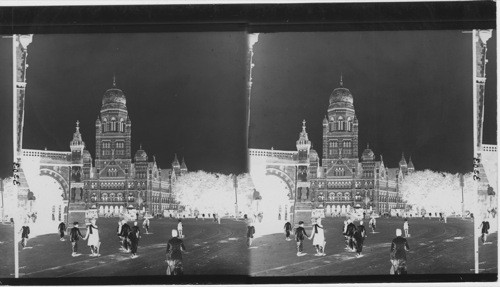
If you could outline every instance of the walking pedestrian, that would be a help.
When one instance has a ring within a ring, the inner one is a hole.
[[[487,237],[489,232],[490,225],[486,218],[482,221],[482,222],[479,227],[481,230],[481,234],[482,232],[481,238],[483,245],[486,244]]]
[[[324,228],[322,224],[321,223],[321,218],[316,218],[316,222],[313,226],[313,230],[310,238],[308,239],[313,239],[313,247],[314,245],[316,249],[316,253],[315,256],[325,256],[324,249],[325,245]]]
[[[21,242],[21,244],[23,248],[27,248],[27,244],[30,232],[30,229],[29,224],[27,219],[25,223],[22,227],[20,231],[22,237]]]
[[[392,266],[390,270],[390,275],[400,275],[407,274],[407,268],[406,259],[407,261],[406,253],[410,248],[408,243],[406,239],[402,237],[402,233],[401,229],[396,229],[396,238],[393,239],[391,245],[391,262]]]
[[[246,213],[244,216],[244,217],[247,227],[247,246],[251,246],[255,231],[254,223],[253,219],[248,217]]]
[[[347,220],[344,220],[343,225],[343,229],[342,227],[343,232],[342,233],[344,237],[344,241],[346,246],[346,250],[348,248],[349,244],[349,242],[347,234],[347,224],[348,226]]]
[[[131,230],[130,226],[127,223],[126,219],[123,219],[122,221],[122,225],[120,233],[120,235],[122,239],[122,251],[126,252],[130,252],[130,242],[128,236]]]
[[[297,246],[297,256],[302,256],[307,254],[305,253],[303,253],[303,242],[305,238],[309,238],[304,228],[304,223],[303,221],[299,221],[299,227],[297,227],[295,231],[295,235]]]
[[[181,239],[184,238],[183,231],[183,227],[182,220],[180,219],[178,219],[178,223],[177,227],[179,239],[180,237]]]
[[[409,224],[407,218],[405,218],[403,226],[405,234],[405,237],[410,237],[409,230]]]
[[[129,235],[128,237],[131,243],[131,251],[132,255],[131,258],[135,258],[138,257],[137,254],[138,244],[140,236],[140,230],[138,226],[137,225],[137,220],[136,222],[135,220],[134,225],[129,233]]]
[[[146,232],[146,234],[149,234],[149,230],[150,222],[148,218],[146,217],[145,217],[142,225]]]
[[[364,240],[367,236],[366,234],[366,230],[363,224],[363,220],[362,222],[361,220],[355,232],[353,237],[354,241],[354,244],[357,252],[356,257],[362,257],[362,252],[364,241]]]
[[[290,235],[292,228],[292,226],[290,222],[286,222],[284,226],[285,238],[286,241],[290,241],[291,240]]]
[[[348,219],[347,221],[348,225],[347,223],[346,235],[348,240],[348,250],[353,252],[355,251],[354,240],[354,235],[357,229],[355,225],[353,224],[351,219]]]
[[[60,241],[65,241],[64,236],[65,236],[66,226],[64,222],[62,222],[58,225],[58,229],[60,234]]]
[[[182,252],[186,250],[186,249],[182,240],[178,238],[178,234],[177,230],[173,229],[172,232],[172,238],[168,241],[167,245],[166,256],[166,260],[168,265],[166,273],[168,275],[183,275],[183,271]]]
[[[123,226],[122,220],[119,220],[118,223],[117,231],[117,235],[119,239],[120,247],[122,247],[123,241],[123,236],[122,238],[121,234],[122,224]]]
[[[369,225],[371,228],[372,229],[372,233],[375,233],[376,227],[376,221],[375,217],[371,217],[370,222],[369,220]]]
[[[78,242],[80,238],[84,238],[83,237],[78,227],[78,222],[74,222],[73,225],[74,226],[70,231],[70,239],[72,246],[72,255],[73,257],[81,255],[77,253],[78,249]]]
[[[83,240],[88,240],[87,244],[91,251],[90,257],[100,256],[99,250],[100,244],[99,232],[98,228],[96,224],[96,219],[92,218],[90,223],[87,227],[86,234]]]

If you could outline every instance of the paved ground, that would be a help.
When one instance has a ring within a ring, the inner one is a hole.
[[[283,233],[263,236],[254,240],[251,250],[251,276],[311,276],[376,275],[385,275],[389,273],[390,265],[389,258],[390,244],[395,235],[395,228],[402,228],[403,219],[378,219],[376,233],[372,234],[370,229],[366,239],[362,258],[356,258],[354,253],[346,251],[341,230],[344,220],[340,218],[329,218],[324,220],[327,256],[323,257],[312,256],[315,252],[311,241],[306,239],[304,243],[306,255],[301,257],[296,257],[296,245],[294,241],[285,241]],[[466,221],[456,218],[451,218],[446,225],[436,219],[410,219],[410,233],[409,244],[411,250],[408,255],[408,270],[410,274],[432,274],[473,273],[474,264],[473,225],[471,221]],[[480,245],[480,264],[481,272],[497,273],[497,232],[489,236],[488,240],[495,244]],[[311,228],[305,230],[310,234]]]
[[[402,219],[378,219],[376,234],[368,233],[362,258],[356,258],[354,253],[345,251],[341,233],[342,219],[338,218],[323,220],[326,229],[326,257],[315,257],[311,241],[305,240],[305,256],[297,258],[294,241],[285,241],[283,233],[267,235],[255,239],[250,250],[245,245],[245,223],[223,218],[221,226],[210,221],[188,219],[184,221],[185,242],[188,252],[184,257],[185,271],[186,275],[211,275],[215,274],[234,275],[252,275],[254,279],[237,279],[239,283],[253,282],[264,276],[302,276],[387,275],[390,267],[389,258],[389,248],[396,227],[402,227]],[[80,241],[80,251],[83,255],[75,258],[71,256],[71,245],[69,241],[61,242],[57,234],[45,235],[30,239],[28,245],[34,248],[20,250],[20,278],[65,278],[84,277],[88,280],[105,277],[130,278],[131,282],[139,283],[136,276],[149,276],[140,278],[156,278],[154,283],[163,282],[157,275],[163,275],[166,267],[165,256],[166,243],[170,235],[171,229],[176,227],[176,221],[168,219],[152,219],[151,224],[152,235],[143,234],[139,245],[138,258],[132,260],[129,254],[120,252],[116,234],[117,219],[98,219],[102,243],[101,250],[102,256],[98,258],[88,257],[89,251],[84,241]],[[409,242],[411,249],[408,255],[408,266],[410,274],[472,274],[474,266],[472,222],[459,219],[449,219],[447,225],[434,219],[411,219],[410,224],[410,234]],[[0,278],[12,278],[14,273],[13,264],[13,227],[0,224]],[[479,245],[481,273],[497,273],[497,233],[493,233],[487,239],[493,244]],[[214,282],[226,281],[227,275],[208,278]],[[381,279],[374,278],[369,280],[380,281]],[[194,279],[207,282],[206,279]]]
[[[165,258],[166,244],[171,235],[171,230],[177,226],[177,221],[170,219],[151,219],[151,234],[147,235],[143,233],[139,243],[138,258],[132,259],[129,254],[121,252],[116,233],[117,219],[100,218],[97,223],[100,229],[101,247],[102,256],[97,258],[89,256],[90,251],[86,245],[86,241],[79,241],[79,251],[83,254],[78,257],[71,257],[71,245],[70,241],[60,242],[58,234],[43,235],[29,240],[28,245],[34,248],[20,250],[20,274],[22,278],[65,277],[114,276],[164,275],[166,267]],[[222,219],[221,226],[209,220],[204,220],[185,219],[184,224],[184,240],[188,253],[184,254],[185,274],[209,275],[218,274],[243,275],[248,274],[249,256],[245,241],[246,228],[243,222],[238,222],[228,219]],[[6,238],[12,238],[12,226],[1,226],[0,241],[5,241],[0,246],[0,251],[2,255],[0,277],[13,277],[13,249],[12,240]]]

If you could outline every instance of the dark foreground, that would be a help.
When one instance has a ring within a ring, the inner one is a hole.
[[[324,220],[326,243],[326,257],[316,257],[312,242],[306,239],[304,243],[304,251],[307,255],[300,257],[296,256],[296,241],[285,241],[283,233],[264,236],[255,240],[251,249],[251,258],[252,262],[250,274],[254,276],[321,276],[388,275],[391,265],[389,260],[390,254],[390,244],[395,235],[396,228],[403,228],[403,220],[399,218],[378,219],[376,233],[372,234],[369,228],[363,251],[363,257],[357,259],[354,253],[346,251],[341,229],[343,225],[343,218],[329,218]],[[474,274],[474,258],[473,225],[472,221],[455,218],[450,218],[446,224],[435,219],[410,219],[410,237],[408,241],[411,249],[408,255],[408,274]],[[497,273],[497,232],[489,236],[487,240],[494,243],[480,246],[480,273]],[[309,235],[312,228],[305,228]],[[369,220],[364,220],[366,227]]]
[[[166,250],[166,244],[171,235],[171,230],[177,227],[177,220],[171,219],[151,219],[150,234],[145,234],[141,226],[142,237],[139,243],[138,258],[132,259],[130,254],[121,252],[119,242],[116,231],[118,219],[112,218],[99,218],[97,223],[99,227],[101,244],[100,257],[89,257],[90,251],[85,241],[79,240],[79,251],[83,255],[76,257],[71,257],[71,244],[66,236],[66,241],[60,242],[58,233],[39,236],[29,240],[28,245],[31,249],[20,249],[20,278],[37,278],[123,276],[164,275],[166,270],[165,256]],[[185,244],[187,251],[184,255],[184,269],[186,275],[211,275],[215,274],[244,275],[248,274],[249,259],[248,250],[245,243],[245,227],[244,223],[228,219],[222,219],[221,225],[217,224],[210,220],[204,220],[184,219]],[[12,278],[14,273],[13,240],[13,228],[9,226],[1,226],[0,250],[2,254],[0,278]]]

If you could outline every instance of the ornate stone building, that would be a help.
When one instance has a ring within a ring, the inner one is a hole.
[[[327,215],[350,213],[355,208],[361,208],[378,213],[384,213],[394,211],[399,212],[406,208],[399,192],[401,182],[407,174],[413,172],[415,168],[410,158],[408,163],[403,154],[398,167],[390,168],[385,165],[381,154],[378,160],[368,144],[359,156],[358,133],[359,124],[355,111],[353,96],[349,90],[344,87],[341,79],[339,88],[334,89],[329,98],[329,104],[326,115],[322,124],[323,128],[322,159],[313,148],[306,129],[306,120],[302,124],[302,130],[296,143],[297,151],[291,151],[255,149],[249,149],[251,173],[257,178],[260,174],[279,178],[288,195],[288,199],[283,201],[283,206],[288,206],[285,213],[280,212],[279,218],[286,218],[286,212],[294,214],[294,222],[301,220],[307,221],[312,211],[323,209]],[[262,191],[267,188],[261,186]]]
[[[141,145],[132,158],[131,138],[132,126],[126,104],[126,97],[122,90],[116,87],[117,82],[113,81],[113,87],[107,90],[103,97],[100,113],[95,122],[96,136],[95,158],[94,163],[89,151],[84,149],[84,145],[79,132],[78,123],[74,138],[78,138],[81,142],[77,148],[82,149],[83,159],[83,186],[86,202],[98,209],[99,214],[120,213],[125,208],[147,211],[155,214],[160,213],[174,213],[177,209],[177,204],[172,194],[171,189],[176,177],[188,172],[184,160],[180,166],[176,155],[172,165],[172,169],[161,170],[153,156],[151,160]],[[173,169],[177,173],[172,173]]]
[[[344,87],[341,79],[339,88],[334,89],[329,99],[329,106],[323,122],[323,156],[322,161],[315,150],[311,149],[309,156],[310,165],[308,178],[311,184],[312,194],[311,200],[315,207],[324,206],[326,214],[335,214],[348,212],[355,207],[360,207],[380,213],[390,212],[391,209],[403,209],[404,205],[399,194],[400,184],[405,175],[414,171],[414,166],[410,158],[408,164],[403,154],[398,168],[389,168],[385,166],[382,155],[377,160],[373,151],[369,147],[369,143],[359,157],[358,152],[358,132],[359,124],[355,111],[353,96],[349,90]]]

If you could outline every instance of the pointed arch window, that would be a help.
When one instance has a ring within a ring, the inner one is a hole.
[[[108,123],[107,118],[105,118],[103,119],[102,128],[104,132],[108,132],[109,131],[109,127]]]
[[[337,130],[342,131],[344,130],[344,118],[341,116],[339,116],[337,124]]]
[[[113,117],[111,119],[111,131],[117,131],[117,124],[116,119],[117,118]]]
[[[347,122],[347,131],[352,131],[352,118],[350,117],[348,117]]]
[[[125,128],[125,126],[124,119],[122,118],[120,118],[119,129],[120,132],[124,132]]]

